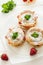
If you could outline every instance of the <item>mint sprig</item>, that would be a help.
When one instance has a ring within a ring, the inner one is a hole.
[[[31,36],[35,38],[36,38],[40,35],[36,32],[34,32]]]
[[[15,40],[18,36],[18,32],[14,32],[12,36],[12,39]]]
[[[16,7],[16,5],[13,0],[10,0],[12,1],[8,1],[7,3],[2,4],[2,9],[3,7],[2,11],[3,13],[7,13],[12,10],[13,10],[14,7]]]
[[[23,17],[27,20],[29,20],[31,17],[31,15],[26,15]]]

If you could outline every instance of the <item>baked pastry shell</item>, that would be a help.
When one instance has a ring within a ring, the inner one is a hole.
[[[32,27],[36,26],[37,22],[37,17],[38,19],[37,15],[35,18],[34,16],[34,20],[33,18],[34,22],[30,24],[28,23],[27,25],[27,23],[24,25],[22,25],[22,21],[21,16],[27,13],[29,13],[33,15],[34,15],[35,12],[33,11],[27,10],[25,11],[21,13],[19,13],[21,14],[17,16],[18,20],[18,23],[21,28],[25,30],[27,30],[31,28]]]
[[[29,34],[26,34],[25,39],[26,37],[26,41],[30,44],[34,46],[42,46],[43,45],[43,41],[36,42],[39,44],[35,44],[35,42],[27,35]],[[34,30],[42,33],[42,39],[43,37],[43,30],[42,30],[38,28],[33,27],[33,28],[30,29],[30,32],[34,31]],[[29,31],[28,29],[27,33],[28,31]]]
[[[10,31],[11,33],[14,28],[11,29],[10,27],[9,31],[5,37],[6,41],[7,39],[8,44],[14,47],[15,46],[16,47],[22,45],[24,42],[24,37],[23,35],[23,40],[19,42],[13,42],[10,38],[9,40],[8,33],[9,35]],[[22,30],[22,29],[21,28],[21,30]],[[23,33],[24,35],[24,32]]]

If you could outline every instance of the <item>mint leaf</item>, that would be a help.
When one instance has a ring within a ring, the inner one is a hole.
[[[7,9],[3,9],[2,12],[7,13],[10,11]]]
[[[8,9],[8,7],[7,3],[5,4],[4,5],[3,3],[2,8],[7,9]]]
[[[31,15],[26,15],[23,17],[27,20],[29,20],[31,17]]]
[[[17,38],[18,36],[18,32],[14,32],[12,38],[13,40]]]
[[[13,10],[14,7],[16,7],[16,5],[13,0],[10,0],[12,1],[8,1],[7,3],[2,4],[2,8],[3,8],[2,12],[4,13],[8,13],[9,11]]]
[[[31,36],[35,38],[36,38],[40,35],[38,33],[34,32]]]
[[[8,5],[8,9],[11,10],[16,6],[16,3],[15,5],[13,1],[10,1],[6,4]]]

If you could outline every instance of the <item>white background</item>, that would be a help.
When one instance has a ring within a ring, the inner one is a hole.
[[[37,12],[39,19],[38,17],[38,22],[39,26],[38,24],[39,27],[43,29],[43,0],[37,0],[35,4],[30,6],[31,5],[27,6],[21,1],[23,0],[15,0],[15,1],[17,4],[16,8],[12,11],[10,13],[6,14],[1,13],[2,8],[1,7],[2,3],[6,2],[7,1],[9,0],[0,0],[0,41],[1,39],[0,44],[0,56],[2,53],[6,53],[7,52],[4,47],[3,45],[2,38],[1,38],[7,29],[8,28],[12,26],[14,26],[16,20],[16,24],[17,22],[17,17],[16,19],[17,15],[16,14],[18,14],[22,11],[27,9],[36,11],[36,14]],[[41,57],[31,61],[17,64],[13,64],[16,65],[37,65],[35,64],[39,65],[41,65],[39,64],[43,65],[43,56],[41,56]],[[7,62],[5,62],[0,59],[0,65],[12,65],[10,61],[10,60]],[[39,20],[40,22],[41,20],[40,24],[39,25]],[[15,21],[14,19],[15,17]],[[17,13],[15,13],[15,12],[16,12]],[[42,24],[41,25],[41,23],[42,23]],[[15,24],[15,26],[16,26],[16,25]]]

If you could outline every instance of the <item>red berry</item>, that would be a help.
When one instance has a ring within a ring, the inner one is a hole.
[[[25,2],[28,0],[23,0]]]
[[[34,48],[31,48],[30,53],[31,56],[35,55],[37,52],[38,51]]]
[[[2,54],[1,57],[2,60],[8,61],[8,56],[6,54]]]
[[[20,21],[19,24],[22,24]]]
[[[33,0],[30,0],[31,3]]]

